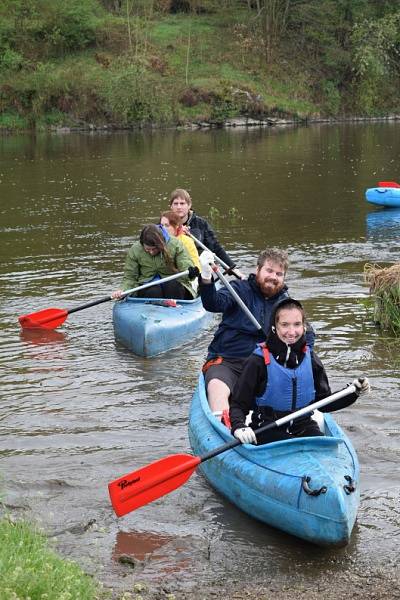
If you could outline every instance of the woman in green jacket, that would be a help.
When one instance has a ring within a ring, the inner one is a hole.
[[[189,270],[192,279],[196,277],[198,272],[191,258],[180,240],[169,235],[165,228],[154,224],[149,224],[142,229],[139,241],[133,244],[128,252],[125,264],[122,288],[112,293],[112,297],[116,299],[120,298],[126,290],[134,288],[154,280],[160,279],[182,271]],[[194,298],[196,294],[188,276],[165,283],[156,285],[135,294],[140,297],[167,298],[190,300]]]

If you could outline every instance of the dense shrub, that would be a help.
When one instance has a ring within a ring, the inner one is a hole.
[[[11,49],[32,58],[61,55],[77,51],[94,44],[96,37],[96,30],[104,13],[96,0],[36,0],[3,0],[0,10],[0,20],[4,23],[1,27],[0,34],[0,40],[5,37],[1,35],[1,30],[8,30],[8,41]]]
[[[102,92],[106,107],[113,119],[123,125],[144,124],[154,122],[164,123],[172,120],[172,109],[170,96],[165,88],[146,71],[143,64],[131,62],[119,67],[110,73]]]

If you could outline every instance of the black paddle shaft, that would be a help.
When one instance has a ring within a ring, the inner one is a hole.
[[[238,273],[234,270],[236,268],[233,266],[231,267],[221,259],[214,253],[215,259],[225,270],[225,274],[234,275],[237,279],[241,279],[241,278]],[[203,250],[210,251],[206,246],[189,231],[189,236],[193,239],[196,244],[196,245],[200,246]]]
[[[97,300],[92,301],[74,308],[68,309],[67,308],[67,313],[69,314],[100,304],[112,300],[112,296],[108,296]]]

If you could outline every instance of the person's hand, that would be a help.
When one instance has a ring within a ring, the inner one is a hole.
[[[352,384],[356,387],[356,390],[359,395],[362,395],[370,392],[371,388],[368,378],[364,377],[360,377],[353,380]]]
[[[111,298],[117,300],[121,299],[124,294],[124,291],[120,289],[119,289],[111,293]]]
[[[242,280],[247,280],[247,276],[244,274],[239,270],[235,268],[234,270],[237,275]]]
[[[235,267],[228,267],[230,268],[226,268],[223,273],[225,275],[233,275],[239,279],[243,280],[247,280],[248,277]]]
[[[237,429],[234,432],[234,437],[235,437],[243,444],[257,444],[257,439],[253,429],[250,427],[245,427]]]
[[[212,269],[209,263],[214,264],[214,256],[211,252],[207,250],[202,252],[199,258],[201,266],[201,278],[207,280],[211,280],[212,276]]]
[[[188,269],[188,276],[190,280],[193,280],[197,278],[200,274],[200,272],[197,266],[190,266]]]

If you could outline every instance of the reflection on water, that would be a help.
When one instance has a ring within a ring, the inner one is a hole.
[[[389,244],[392,241],[398,241],[400,237],[400,208],[396,208],[392,209],[388,208],[368,213],[366,220],[368,238],[373,240],[385,242]]]
[[[28,344],[36,345],[51,344],[62,344],[66,342],[66,334],[60,331],[45,329],[36,329],[21,329],[20,334],[20,340]]]
[[[266,570],[278,582],[286,582],[291,570],[304,574],[304,586],[313,586],[314,579],[328,569],[384,568],[398,557],[400,437],[396,425],[400,381],[398,346],[384,338],[371,320],[361,301],[369,294],[362,277],[365,263],[398,261],[400,247],[399,210],[371,210],[363,199],[373,171],[382,180],[388,163],[400,172],[400,124],[382,124],[300,128],[273,131],[152,132],[99,136],[76,135],[1,138],[2,191],[7,201],[0,204],[2,245],[0,268],[0,363],[3,380],[0,395],[0,467],[9,504],[22,505],[57,537],[60,550],[98,575],[116,589],[125,587],[129,572],[139,568],[142,582],[176,582],[183,573],[186,586],[204,586],[225,578],[237,578],[239,564],[243,585],[264,577]],[[373,393],[334,416],[352,439],[361,463],[361,507],[352,539],[347,549],[326,553],[252,520],[218,496],[198,473],[173,493],[118,520],[114,517],[107,493],[107,482],[169,454],[188,452],[187,422],[189,403],[215,322],[195,341],[182,340],[182,347],[152,360],[135,357],[114,341],[111,302],[78,312],[58,330],[20,330],[17,317],[37,307],[79,305],[99,298],[120,286],[126,251],[144,223],[158,220],[160,212],[168,207],[168,192],[177,187],[189,187],[197,213],[205,216],[215,207],[221,216],[214,222],[220,240],[244,272],[254,271],[256,256],[267,244],[287,248],[290,256],[288,283],[291,294],[303,301],[309,317],[317,331],[316,349],[326,366],[333,391],[340,389],[362,372],[369,376]],[[96,525],[74,536],[75,525],[95,519]],[[123,555],[134,557],[135,569],[117,559]],[[234,206],[238,219],[228,217]]]
[[[158,550],[174,539],[173,536],[160,535],[152,532],[133,532],[117,531],[116,541],[113,552],[113,560],[119,560],[121,556],[131,556],[142,562],[147,556],[151,555]]]
[[[189,573],[195,559],[191,555],[193,550],[192,539],[181,539],[177,536],[158,534],[154,532],[124,531],[118,531],[112,556],[113,560],[123,564],[129,564],[135,567],[135,572],[139,568],[143,573],[149,572],[149,576],[154,580],[163,580],[166,576],[181,577],[184,572]]]

